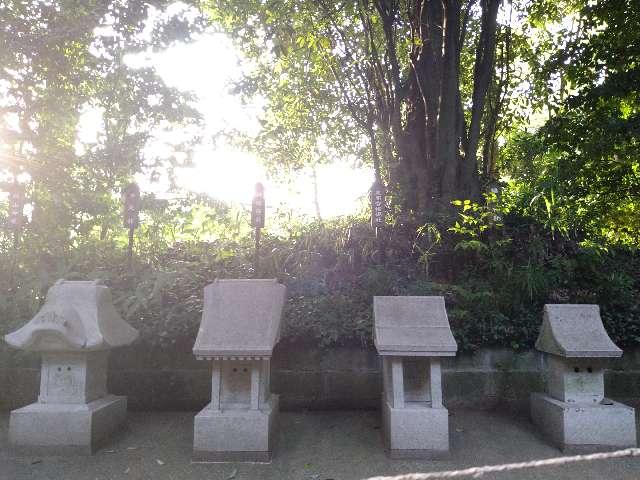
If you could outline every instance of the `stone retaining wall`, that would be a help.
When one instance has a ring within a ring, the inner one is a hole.
[[[378,408],[382,388],[379,357],[374,350],[354,347],[341,347],[324,350],[280,344],[274,353],[272,365],[272,390],[281,395],[281,408],[285,410]],[[186,340],[171,348],[154,349],[137,346],[111,351],[108,390],[115,394],[127,395],[131,410],[174,410],[197,411],[209,401],[211,383],[209,362],[195,360],[190,350],[191,346]],[[486,348],[472,354],[464,353],[443,361],[443,383],[445,404],[451,407],[493,408],[500,405],[522,409],[527,408],[529,393],[543,389],[543,356],[533,351],[515,353],[509,349]],[[10,410],[35,401],[39,387],[39,357],[35,355],[12,351],[4,346],[0,348],[0,410]],[[640,399],[640,349],[625,352],[623,359],[612,362],[612,368],[605,376],[607,395],[617,400],[637,403]]]

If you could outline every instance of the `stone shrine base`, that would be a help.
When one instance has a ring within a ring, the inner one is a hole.
[[[0,480],[125,480],[223,480],[232,478],[236,480],[362,480],[376,476],[463,469],[473,467],[555,458],[562,454],[542,439],[526,414],[503,407],[493,411],[463,410],[449,406],[450,438],[450,456],[443,460],[390,460],[385,452],[380,411],[309,411],[302,413],[280,412],[272,463],[192,463],[193,419],[196,412],[129,412],[126,427],[93,456],[82,457],[82,461],[68,457],[14,456],[7,444],[9,412],[0,412]],[[640,457],[628,457],[601,461],[586,462],[483,476],[480,480],[638,480]]]
[[[277,422],[279,403],[277,395],[272,395],[269,403],[262,406],[260,410],[242,409],[231,409],[213,410],[209,404],[195,416],[194,423],[193,451],[192,460],[196,462],[254,462],[267,463],[271,461],[273,446],[274,430]]]
[[[407,402],[404,408],[394,408],[387,402],[383,400],[382,411],[382,419],[387,452],[392,459],[439,459],[446,458],[449,454],[449,415],[447,408],[432,408],[421,402]]]
[[[127,411],[127,398],[122,396],[106,395],[106,396],[86,404],[34,403],[10,412],[9,439],[13,451],[19,454],[32,455],[46,455],[69,454],[91,455],[115,431],[122,427],[126,419]]]
[[[587,453],[636,446],[636,422],[634,409],[626,405],[606,399],[611,405],[598,404],[594,405],[586,405],[562,402],[540,393],[532,393],[531,398],[531,415],[533,422],[552,443],[566,453]]]

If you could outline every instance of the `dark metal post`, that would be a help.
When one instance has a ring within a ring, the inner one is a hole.
[[[371,203],[372,213],[371,220],[373,229],[374,227],[377,248],[380,253],[380,258],[383,260],[385,256],[385,248],[383,234],[383,229],[386,224],[385,219],[385,191],[384,186],[380,180],[377,177],[371,189]]]
[[[255,248],[254,271],[254,276],[259,279],[259,267],[260,261],[259,254],[260,248],[261,228],[263,228],[265,224],[265,210],[264,187],[259,181],[255,186],[255,193],[252,201],[251,224],[255,231]]]
[[[129,228],[128,235],[128,246],[127,253],[129,265],[130,269],[132,265],[133,252],[134,234],[135,228],[130,226]]]
[[[25,194],[24,185],[14,181],[15,182],[9,186],[9,200],[8,227],[14,232],[14,246],[18,247],[19,241],[19,233],[25,219],[23,214],[25,202]]]
[[[139,187],[134,183],[129,183],[124,189],[122,194],[123,200],[123,209],[124,225],[128,230],[128,248],[127,253],[129,265],[131,269],[133,254],[134,232],[139,225],[140,193]]]
[[[11,282],[13,283],[18,262],[18,253],[21,235],[21,230],[25,220],[24,214],[25,196],[25,186],[15,181],[8,185],[9,197],[9,207],[6,227],[11,230],[13,239],[12,250],[12,255],[10,273]]]
[[[256,227],[255,232],[255,248],[254,271],[254,276],[259,279],[260,256],[260,245],[261,229]]]

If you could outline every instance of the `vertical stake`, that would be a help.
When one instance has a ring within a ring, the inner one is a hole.
[[[132,270],[133,254],[134,232],[139,225],[140,195],[140,190],[136,183],[130,183],[123,189],[122,193],[123,207],[124,225],[128,230],[128,244],[127,253],[129,270]]]
[[[132,267],[133,252],[134,232],[135,228],[133,226],[129,226],[128,239],[128,249],[127,251],[129,268],[131,271]]]
[[[255,229],[255,248],[254,271],[254,277],[259,279],[259,258],[260,244],[261,228],[263,228],[265,223],[265,210],[264,187],[259,181],[255,186],[255,193],[252,201],[251,224]]]
[[[259,270],[260,264],[259,266],[260,258],[260,244],[261,230],[258,226],[255,230],[255,249],[254,270],[254,274],[255,278],[260,278]]]
[[[384,253],[385,247],[383,236],[383,231],[385,224],[385,191],[384,186],[381,181],[378,172],[376,172],[376,177],[373,185],[370,191],[371,208],[372,212],[371,217],[371,223],[375,233],[375,242],[379,255],[380,263],[384,263],[385,251]]]

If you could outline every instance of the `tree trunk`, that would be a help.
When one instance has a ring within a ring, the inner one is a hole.
[[[463,190],[471,199],[477,199],[480,193],[479,189],[477,153],[480,137],[482,120],[484,113],[487,92],[492,79],[495,56],[497,16],[500,0],[481,0],[482,10],[482,25],[480,37],[477,47],[474,71],[474,82],[472,110],[462,174],[462,184]]]
[[[458,64],[458,42],[460,35],[460,20],[461,4],[460,0],[445,0],[445,18],[443,24],[445,34],[444,53],[440,99],[438,134],[438,153],[439,161],[443,163],[443,171],[441,183],[441,201],[445,211],[449,206],[450,201],[459,196],[459,146],[456,126],[459,89]]]

